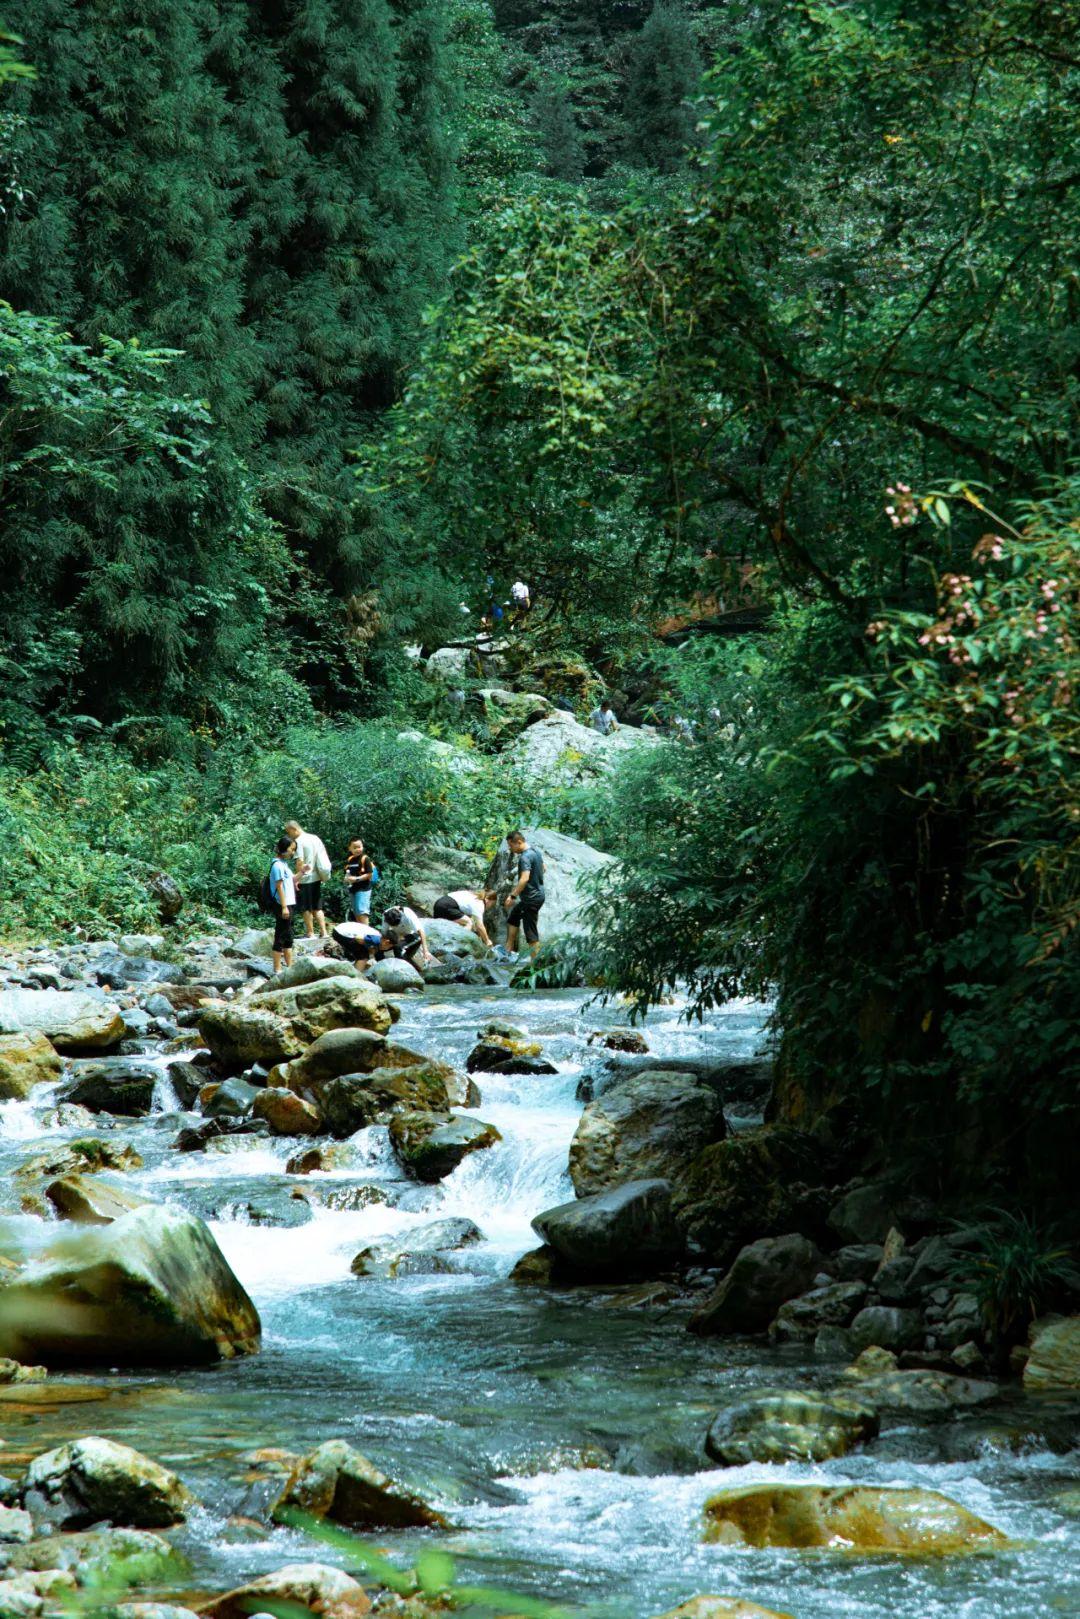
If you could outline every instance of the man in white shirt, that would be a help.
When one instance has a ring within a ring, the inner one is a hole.
[[[322,883],[331,876],[332,867],[324,843],[317,835],[304,831],[296,821],[291,821],[284,826],[285,833],[296,842],[296,858],[297,906],[304,918],[306,937],[314,937],[316,922],[322,938],[328,937],[328,928],[322,905]]]
[[[487,904],[495,899],[495,894],[487,891],[457,890],[440,897],[432,907],[433,917],[453,922],[475,933],[487,948],[492,948],[492,942],[487,932],[484,919]]]
[[[590,715],[590,723],[593,729],[606,737],[620,728],[613,711],[610,699],[604,698],[599,705]]]

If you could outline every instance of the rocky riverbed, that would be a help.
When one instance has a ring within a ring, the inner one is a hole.
[[[0,1346],[42,1372],[1,1367],[0,1613],[50,1614],[100,1566],[129,1569],[133,1594],[229,1617],[282,1593],[328,1613],[397,1612],[344,1550],[313,1541],[290,1520],[290,1506],[353,1528],[405,1567],[433,1545],[449,1551],[468,1580],[549,1598],[604,1619],[647,1619],[708,1592],[744,1605],[686,1607],[687,1619],[772,1612],[808,1619],[844,1614],[1020,1619],[1037,1612],[1080,1613],[1080,1471],[1072,1325],[1048,1322],[1038,1333],[1025,1387],[990,1368],[952,1265],[957,1244],[899,1196],[807,1169],[800,1142],[753,1134],[767,1087],[761,1007],[733,1005],[688,1028],[676,1004],[658,1010],[643,1036],[580,990],[526,994],[497,981],[383,993],[335,961],[308,961],[273,985],[260,938],[219,936],[173,952],[152,938],[10,956],[0,999],[0,1165],[4,1170]],[[279,1577],[284,1566],[315,1563],[324,1571]],[[268,1577],[274,1589],[220,1597]]]

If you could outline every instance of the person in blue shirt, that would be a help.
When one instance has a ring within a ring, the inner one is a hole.
[[[284,835],[277,841],[275,858],[271,866],[269,876],[270,891],[275,907],[275,926],[272,953],[275,974],[281,971],[283,965],[292,966],[294,941],[293,922],[297,899],[294,873],[290,862],[296,858],[296,840]]]

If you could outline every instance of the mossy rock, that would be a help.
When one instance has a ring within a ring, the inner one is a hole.
[[[705,1505],[706,1541],[732,1546],[799,1549],[827,1548],[846,1552],[945,1555],[1006,1549],[1012,1544],[1004,1534],[944,1495],[921,1488],[801,1485],[758,1485],[714,1495]]]

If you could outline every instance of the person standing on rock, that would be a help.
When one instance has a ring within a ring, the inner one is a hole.
[[[523,832],[515,830],[507,834],[507,842],[512,856],[518,859],[518,876],[514,886],[504,903],[508,912],[507,951],[512,958],[517,952],[519,930],[523,930],[531,952],[534,956],[539,948],[538,915],[545,901],[544,879],[545,875],[544,862],[540,852],[531,848]]]
[[[604,698],[590,715],[590,724],[593,729],[605,737],[620,729],[609,698]]]
[[[283,966],[292,966],[294,957],[294,942],[293,921],[297,900],[295,880],[290,862],[296,858],[297,848],[295,840],[289,836],[283,836],[277,841],[275,856],[269,872],[270,892],[275,904],[275,925],[272,952],[274,973],[280,972]]]
[[[297,855],[296,875],[297,893],[296,905],[304,917],[306,937],[314,937],[316,922],[321,937],[326,938],[329,932],[322,904],[322,883],[331,876],[332,867],[324,844],[318,836],[304,831],[296,821],[289,821],[284,828],[285,834],[295,840]]]
[[[344,868],[344,881],[348,891],[350,919],[360,922],[366,922],[370,916],[373,886],[376,876],[375,867],[360,838],[355,838],[350,841]]]

